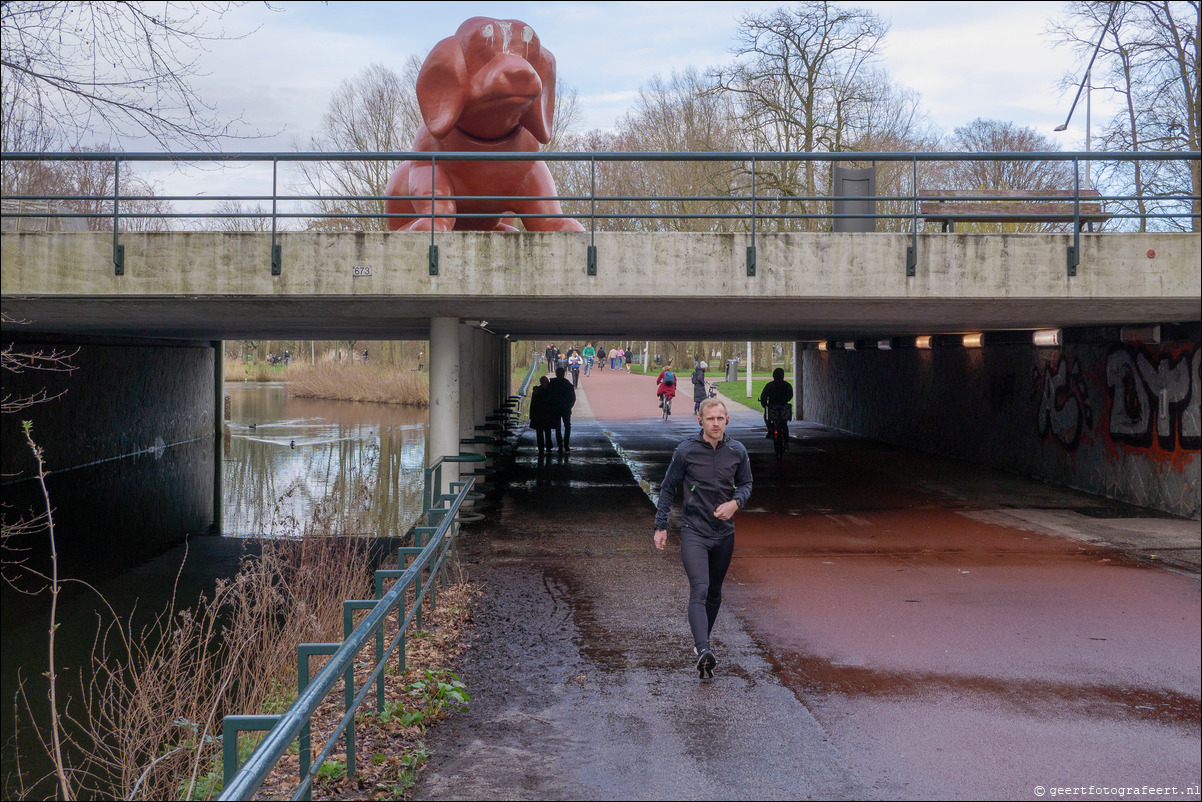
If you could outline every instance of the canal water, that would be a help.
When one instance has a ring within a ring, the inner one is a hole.
[[[58,663],[61,681],[77,700],[81,667],[86,666],[97,627],[107,616],[105,602],[124,618],[145,624],[174,601],[178,609],[190,606],[201,593],[208,593],[219,579],[235,576],[242,558],[255,553],[257,536],[294,537],[310,530],[334,535],[402,537],[420,514],[428,418],[425,408],[292,398],[281,383],[226,384],[231,406],[225,436],[177,445],[52,475],[47,483],[54,510],[61,575],[70,578],[59,601]],[[49,594],[27,595],[43,584],[24,568],[45,573],[49,566],[45,532],[28,542],[6,543],[5,574],[0,620],[3,679],[3,798],[17,796],[15,747],[20,744],[22,770],[32,778],[49,769],[24,731],[18,737],[12,714],[14,696],[22,686],[31,703],[44,705]],[[24,481],[3,485],[6,518],[45,508],[35,482]],[[39,798],[52,790],[39,785]]]

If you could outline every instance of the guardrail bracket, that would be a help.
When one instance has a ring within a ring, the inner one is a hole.
[[[429,275],[434,276],[439,275],[439,253],[437,245],[430,245],[428,261],[429,265]]]

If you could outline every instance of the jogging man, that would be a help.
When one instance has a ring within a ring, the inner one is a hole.
[[[681,528],[681,556],[690,584],[688,619],[695,645],[699,678],[711,679],[716,661],[710,646],[710,634],[721,603],[721,588],[733,554],[734,530],[732,518],[748,501],[752,488],[752,475],[747,451],[742,444],[727,437],[725,431],[730,420],[724,403],[717,399],[707,399],[700,404],[701,433],[677,446],[660,489],[653,541],[656,548],[662,551],[666,546],[668,516],[677,488],[684,486]]]

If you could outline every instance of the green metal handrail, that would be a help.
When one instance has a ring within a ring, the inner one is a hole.
[[[426,498],[434,500],[424,511],[427,525],[414,528],[415,547],[398,549],[398,570],[382,569],[375,572],[376,599],[344,601],[344,641],[339,644],[301,644],[298,648],[298,697],[285,713],[274,716],[226,716],[223,720],[224,787],[220,800],[250,799],[294,741],[300,742],[301,763],[300,778],[292,799],[307,799],[316,774],[313,766],[320,767],[333,750],[340,736],[345,733],[348,775],[355,772],[355,715],[375,682],[377,712],[382,711],[384,700],[384,668],[389,657],[396,651],[399,671],[405,671],[405,633],[411,622],[420,627],[422,605],[428,592],[431,604],[435,603],[436,584],[459,528],[458,511],[472,489],[473,480],[451,483],[451,492],[445,494],[440,484],[430,488],[430,482],[441,483],[441,464],[445,461],[459,461],[454,457],[440,458],[427,472]],[[309,719],[341,678],[345,683],[345,714],[315,759],[311,755]],[[376,642],[374,670],[356,695],[354,679],[355,658],[374,634]],[[241,768],[237,768],[237,740],[239,732],[268,730],[264,738]],[[388,646],[384,646],[384,623],[394,608],[401,622],[396,636]],[[309,657],[321,654],[332,655],[321,670],[309,680]],[[416,592],[413,608],[405,613],[405,596],[411,586]],[[365,618],[352,628],[354,610],[369,610]],[[386,593],[383,586],[386,580],[395,580]],[[412,555],[413,563],[405,568],[404,561]]]
[[[523,398],[528,395],[530,385],[541,361],[540,357],[536,354],[532,360],[531,364],[519,390],[518,396]]]

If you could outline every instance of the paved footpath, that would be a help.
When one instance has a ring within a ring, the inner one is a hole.
[[[658,420],[652,378],[607,371],[582,380],[571,453],[539,465],[528,441],[489,521],[468,532],[461,557],[466,573],[483,586],[472,643],[458,668],[473,695],[470,711],[441,725],[431,739],[433,757],[418,789],[418,798],[561,799],[1034,799],[1059,787],[1115,789],[1086,798],[1120,798],[1146,786],[1180,790],[1159,798],[1198,798],[1200,771],[1200,597],[1197,571],[1198,523],[1158,517],[1102,499],[795,423],[791,451],[782,463],[773,459],[758,414],[732,404],[731,434],[749,446],[756,482],[751,504],[737,516],[736,553],[714,639],[720,663],[713,683],[696,680],[684,612],[687,587],[674,536],[663,554],[651,547],[652,495],[675,443],[696,431],[686,398],[668,423]]]

